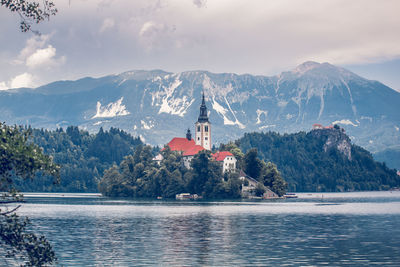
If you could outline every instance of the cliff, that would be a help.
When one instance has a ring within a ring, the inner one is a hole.
[[[326,139],[325,144],[324,142],[323,148],[324,152],[328,152],[330,149],[335,148],[343,154],[349,160],[353,159],[352,158],[351,151],[351,140],[346,134],[344,129],[339,127],[340,126],[335,125],[335,127],[320,129],[315,129],[311,131],[312,136],[316,138],[319,138]]]

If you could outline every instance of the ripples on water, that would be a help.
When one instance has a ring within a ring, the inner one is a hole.
[[[29,216],[32,220],[35,230],[46,235],[53,245],[61,264],[68,266],[238,266],[352,266],[371,265],[400,266],[400,192],[369,192],[364,193],[330,194],[301,194],[299,199],[270,202],[264,201],[254,202],[236,201],[210,202],[140,201],[102,198],[95,195],[63,194],[26,194],[27,203],[21,209],[20,214]]]

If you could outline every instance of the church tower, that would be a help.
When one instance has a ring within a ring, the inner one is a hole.
[[[211,124],[208,119],[207,108],[205,104],[205,100],[204,93],[203,91],[202,99],[202,103],[200,107],[200,114],[198,118],[198,120],[195,124],[195,141],[196,145],[199,145],[203,147],[208,150],[211,150]]]

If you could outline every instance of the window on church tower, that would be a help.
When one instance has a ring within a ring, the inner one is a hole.
[[[198,126],[197,129],[198,132],[200,132],[200,126]]]
[[[208,126],[206,124],[205,128],[205,132],[208,132]]]

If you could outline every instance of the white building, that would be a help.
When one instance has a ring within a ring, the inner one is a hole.
[[[236,170],[236,163],[237,161],[233,154],[227,151],[225,151],[219,152],[219,151],[212,155],[215,161],[216,160],[217,162],[221,162],[223,171],[223,173],[227,172],[231,172]]]

